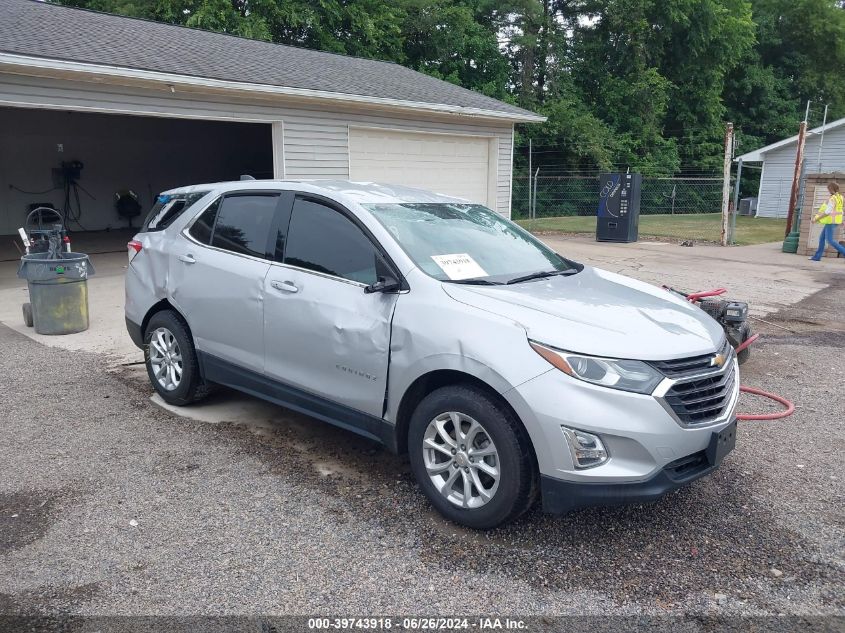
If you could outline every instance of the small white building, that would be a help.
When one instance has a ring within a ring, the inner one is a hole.
[[[13,233],[23,222],[30,207],[46,203],[61,209],[70,206],[70,230],[98,230],[128,227],[115,209],[115,192],[133,190],[146,212],[160,191],[184,184],[237,179],[242,173],[261,178],[313,179],[326,178],[385,182],[425,188],[482,203],[507,216],[510,212],[513,124],[546,120],[534,113],[392,63],[333,54],[29,0],[0,0],[0,235]]]
[[[741,160],[745,163],[761,163],[762,167],[757,206],[756,217],[786,218],[794,174],[798,137],[797,135],[740,156],[736,160]],[[845,117],[808,131],[805,143],[804,157],[806,173],[822,173],[845,172]]]

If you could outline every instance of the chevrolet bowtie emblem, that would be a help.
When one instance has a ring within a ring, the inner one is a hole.
[[[711,366],[715,366],[722,367],[726,360],[723,354],[717,354],[712,357],[710,362]]]

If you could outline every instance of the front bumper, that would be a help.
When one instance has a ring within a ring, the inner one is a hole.
[[[627,483],[608,483],[572,482],[541,475],[541,488],[543,511],[553,514],[564,514],[571,511],[597,505],[608,506],[654,501],[671,491],[686,485],[714,471],[720,464],[725,455],[732,450],[736,439],[736,426],[735,422],[719,433],[713,433],[710,443],[706,449],[667,464],[656,474],[647,480]],[[728,442],[720,451],[718,445],[724,441]]]
[[[718,420],[698,426],[684,424],[662,403],[659,395],[644,395],[605,388],[574,379],[557,370],[553,369],[503,394],[522,420],[531,439],[539,468],[545,510],[558,513],[592,505],[649,501],[707,474],[717,467],[724,454],[713,460],[709,455],[714,436],[735,427],[733,422],[739,393],[739,378],[737,372],[728,407]],[[579,468],[574,464],[561,426],[598,435],[611,457],[606,463],[590,468]]]

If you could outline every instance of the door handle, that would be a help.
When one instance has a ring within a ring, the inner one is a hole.
[[[179,261],[183,262],[187,264],[192,264],[196,263],[196,260],[192,254],[184,254],[186,255],[182,255],[178,256]]]
[[[285,292],[294,293],[298,292],[299,288],[292,282],[288,281],[277,281],[273,280],[270,284],[274,289]]]

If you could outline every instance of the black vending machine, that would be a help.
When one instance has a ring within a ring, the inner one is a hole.
[[[621,242],[633,242],[638,240],[638,226],[640,207],[642,176],[638,174],[626,173],[610,173],[600,175],[600,193],[597,217],[596,237],[597,241]]]

